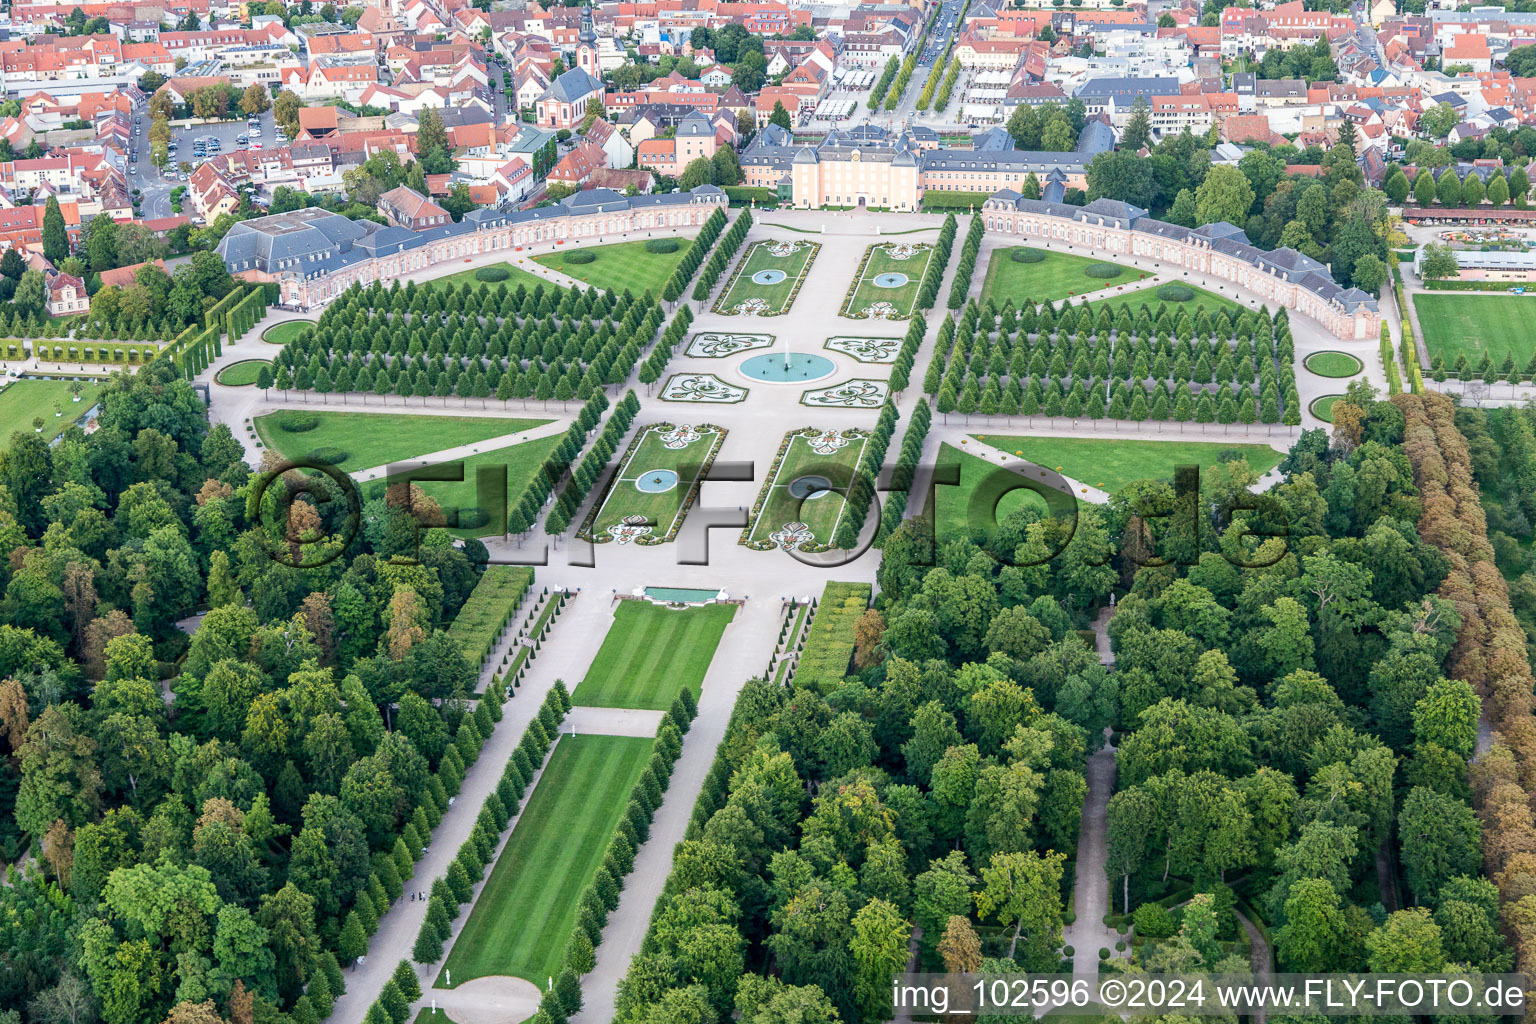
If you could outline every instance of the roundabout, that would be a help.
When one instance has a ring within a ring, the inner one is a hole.
[[[813,500],[821,498],[831,493],[832,483],[827,477],[818,475],[806,475],[791,481],[788,487],[789,492],[792,497],[803,500]]]
[[[784,271],[776,269],[766,269],[754,273],[751,278],[753,283],[766,286],[778,284],[784,281],[787,276]]]
[[[678,482],[678,474],[672,469],[656,469],[641,473],[634,481],[635,489],[643,493],[652,494],[664,493],[675,488]]]
[[[887,289],[894,289],[903,287],[908,284],[910,280],[906,274],[895,272],[888,272],[877,275],[872,282],[876,287]]]
[[[744,360],[739,369],[744,376],[754,380],[773,383],[800,383],[822,379],[834,373],[836,368],[832,360],[823,356],[807,353],[773,353],[754,356]]]

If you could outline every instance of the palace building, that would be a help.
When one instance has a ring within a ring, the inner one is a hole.
[[[1338,286],[1325,265],[1291,248],[1264,250],[1251,245],[1242,230],[1224,221],[1192,229],[1152,219],[1145,210],[1123,202],[1101,199],[1082,207],[1022,198],[1016,191],[1002,190],[988,199],[981,208],[986,230],[1035,245],[1069,244],[1106,255],[1148,259],[1224,280],[1257,294],[1261,299],[1313,318],[1342,340],[1378,340],[1380,318],[1378,301],[1363,290]]]
[[[330,301],[354,283],[384,282],[451,261],[499,251],[511,252],[523,246],[555,241],[592,242],[640,231],[663,232],[700,227],[712,212],[727,205],[727,197],[720,189],[706,184],[686,192],[628,197],[602,187],[579,192],[550,207],[513,211],[473,209],[461,221],[418,230],[351,219],[314,208],[238,222],[217,247],[231,274],[253,282],[279,282],[282,307],[306,311]]]

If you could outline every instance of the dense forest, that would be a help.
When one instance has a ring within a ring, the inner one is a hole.
[[[312,490],[326,482],[279,477],[263,488],[225,425],[212,427],[193,389],[163,360],[102,387],[99,428],[89,436],[72,427],[54,447],[32,434],[18,433],[0,458],[0,531],[6,542],[0,658],[0,854],[13,867],[0,894],[0,1003],[9,1018],[42,1024],[152,1024],[157,1021],[315,1024],[342,989],[341,967],[359,955],[499,714],[499,693],[472,702],[476,673],[444,630],[475,585],[487,554],[476,540],[455,546],[445,529],[421,530],[389,494],[364,505],[361,530],[344,542],[346,502]],[[327,556],[293,569],[299,547],[317,542]],[[180,619],[207,609],[191,637]]]
[[[1477,645],[1497,618],[1497,595],[1467,551],[1488,544],[1473,527],[1477,490],[1457,474],[1449,402],[1409,395],[1385,403],[1360,384],[1336,408],[1335,431],[1303,431],[1268,502],[1251,512],[1252,470],[1235,460],[1203,474],[1197,502],[1160,480],[1132,483],[1103,508],[1080,508],[1075,527],[1027,507],[986,536],[938,538],[909,520],[886,540],[875,602],[857,621],[851,673],[785,689],[755,682],[746,686],[639,956],[621,987],[619,1021],[649,1024],[722,1020],[734,1010],[747,1023],[886,1020],[891,1012],[889,977],[907,963],[910,938],[923,968],[1070,970],[1064,946],[1087,757],[1111,741],[1119,776],[1109,815],[1110,924],[1128,940],[1099,954],[1107,971],[1247,970],[1246,921],[1266,930],[1282,971],[1507,971],[1523,954],[1532,830],[1515,766],[1529,732],[1530,680],[1501,689]],[[1528,412],[1504,449],[1485,444],[1477,460],[1490,474],[1533,453]],[[1116,664],[1102,667],[1084,629],[1112,594],[1120,597],[1108,629]],[[1509,705],[1477,771],[1469,773],[1484,697]]]

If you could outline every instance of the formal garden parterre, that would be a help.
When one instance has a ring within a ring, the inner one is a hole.
[[[854,319],[906,319],[912,313],[928,267],[934,256],[934,246],[926,243],[891,242],[867,247],[847,293],[840,316]]]
[[[757,550],[799,550],[809,552],[827,550],[833,542],[869,433],[856,429],[835,430],[809,427],[787,433],[779,448],[740,542]]]
[[[669,237],[563,249],[556,252],[533,257],[535,263],[601,289],[647,291],[660,295],[665,284],[685,257],[692,244],[691,239]]]
[[[599,501],[595,503],[580,531],[580,536],[602,544],[606,542],[656,544],[674,539],[689,508],[697,498],[699,485],[724,440],[727,431],[709,424],[696,425],[661,423],[642,428],[634,438]]]
[[[613,622],[585,677],[574,692],[574,698],[581,706],[663,710],[670,707],[684,689],[695,700],[700,696],[703,680],[725,630],[736,614],[737,606],[726,602],[678,609],[637,598],[625,598],[617,606]]]
[[[1074,298],[1111,287],[1137,283],[1151,276],[1148,272],[1106,261],[1038,248],[1020,246],[994,248],[989,260],[981,293],[982,304],[990,300],[998,306],[1010,298],[1019,304],[1026,295],[1042,302]]]
[[[713,308],[716,313],[732,315],[778,316],[788,311],[806,278],[820,248],[820,244],[799,240],[761,240],[749,246]]]

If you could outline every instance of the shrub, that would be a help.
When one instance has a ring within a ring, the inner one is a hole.
[[[315,429],[319,424],[319,419],[317,415],[309,413],[289,413],[278,420],[278,427],[285,432],[296,433],[306,432]]]
[[[477,281],[492,283],[506,281],[510,276],[509,268],[498,266],[480,268],[475,272],[474,276]]]
[[[1043,262],[1046,255],[1044,251],[1037,249],[1021,247],[1012,250],[1010,257],[1012,261],[1026,264]]]
[[[350,454],[347,450],[332,446],[323,446],[312,450],[306,456],[310,461],[323,465],[335,466],[349,458]]]
[[[564,254],[563,261],[565,264],[576,265],[590,264],[596,260],[596,254],[588,250],[576,250]]]
[[[1135,910],[1133,917],[1136,935],[1145,939],[1159,939],[1171,937],[1176,929],[1174,918],[1167,909],[1156,903],[1145,903]]]
[[[1156,290],[1157,297],[1163,300],[1171,302],[1185,302],[1193,298],[1195,293],[1191,288],[1178,284],[1166,284]]]
[[[1098,279],[1110,279],[1118,276],[1123,272],[1123,268],[1113,264],[1105,263],[1094,263],[1084,268],[1084,275]]]
[[[645,251],[654,254],[664,254],[676,252],[681,247],[677,239],[667,238],[650,240],[645,243]]]

